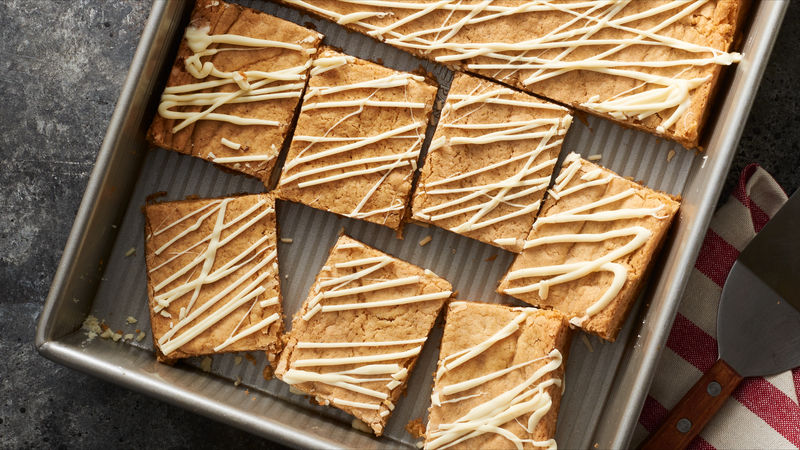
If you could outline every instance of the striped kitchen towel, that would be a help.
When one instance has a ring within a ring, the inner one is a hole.
[[[739,253],[787,200],[787,196],[773,178],[755,163],[745,168],[735,191],[728,201],[715,213],[687,285],[682,301],[637,425],[632,444],[634,448],[667,417],[668,412],[717,359],[717,342],[715,338],[717,306],[728,273]],[[769,377],[746,378],[697,438],[688,447],[695,449],[765,448],[800,448],[800,368]]]

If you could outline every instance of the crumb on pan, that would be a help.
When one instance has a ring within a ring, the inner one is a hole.
[[[354,418],[351,423],[352,428],[353,428],[359,431],[370,434],[374,434],[372,430],[367,424],[360,420]]]
[[[210,372],[212,367],[212,363],[213,361],[211,357],[207,356],[202,359],[200,368],[205,372]]]
[[[587,160],[592,161],[596,161],[602,159],[602,154],[592,154],[587,157]]]
[[[422,418],[418,417],[410,421],[405,425],[405,429],[409,434],[415,438],[420,438],[424,436],[425,432],[425,427],[422,421]]]
[[[90,341],[103,333],[100,320],[96,317],[92,315],[88,315],[84,321],[82,325],[81,329],[87,332],[87,336]]]
[[[424,246],[431,242],[432,238],[432,236],[427,236],[425,237],[419,241],[419,246]]]

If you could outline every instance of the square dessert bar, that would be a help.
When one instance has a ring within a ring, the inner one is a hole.
[[[740,61],[741,55],[729,52],[744,16],[746,0],[698,0],[683,2],[665,0],[590,2],[556,0],[546,2],[524,1],[403,1],[355,2],[348,0],[282,0],[282,2],[317,14],[401,49],[435,61],[492,78],[582,110],[673,139],[688,147],[697,147],[701,129],[708,115],[711,96],[717,84],[722,67]]]
[[[562,142],[572,118],[565,108],[469,75],[458,73],[454,79],[425,160],[413,200],[413,218],[515,252],[521,252],[523,242],[531,228],[558,158]]]
[[[154,145],[204,159],[233,170],[253,176],[267,183],[301,97],[312,58],[322,37],[319,33],[254,10],[216,0],[197,0],[156,114],[147,136]]]
[[[327,49],[314,61],[308,88],[278,187],[280,197],[345,216],[365,220],[395,228],[400,226],[410,194],[413,177],[437,88],[421,76],[397,71]]]
[[[286,335],[286,345],[274,374],[278,378],[315,398],[319,404],[334,406],[356,417],[368,425],[376,435],[381,435],[398,398],[405,389],[406,382],[441,308],[451,295],[451,284],[431,272],[392,257],[346,236],[341,236],[331,251],[330,255],[312,287],[308,297],[294,318],[291,332]]]
[[[663,242],[669,226],[679,207],[679,202],[669,195],[645,187],[621,177],[610,171],[582,159],[575,153],[569,155],[525,243],[523,252],[516,258],[500,285],[498,292],[510,295],[538,307],[556,309],[568,316],[572,324],[609,341],[614,341],[643,284],[645,276]]]
[[[159,361],[170,362],[180,358],[228,352],[264,350],[272,364],[281,348],[280,335],[283,329],[277,258],[275,200],[269,193],[226,198],[178,201],[146,205],[146,261],[148,273],[148,293],[152,330]]]
[[[458,301],[450,303],[447,312],[438,365],[435,377],[424,448],[430,450],[445,448],[482,449],[555,448],[555,433],[571,333],[564,315],[554,311]]]

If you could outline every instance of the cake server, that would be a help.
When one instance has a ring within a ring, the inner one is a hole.
[[[773,375],[800,365],[800,190],[798,190],[746,247],[737,258],[725,282],[718,309],[717,330],[719,357],[716,362],[676,405],[660,428],[643,443],[641,449],[672,449],[685,448],[718,410],[744,377]]]

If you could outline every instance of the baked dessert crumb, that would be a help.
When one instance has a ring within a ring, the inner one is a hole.
[[[307,73],[322,36],[316,32],[252,9],[220,1],[197,0],[148,135],[149,140],[155,145],[207,160],[231,170],[247,174],[268,182],[306,82]]]
[[[211,357],[207,356],[202,358],[200,367],[203,372],[207,372],[207,373],[211,371],[213,361]]]
[[[276,225],[274,197],[269,193],[226,198],[189,200],[149,204],[145,207],[146,223],[146,252],[149,304],[153,337],[159,360],[166,362],[185,357],[251,350],[265,350],[272,361],[281,348],[280,335],[283,329],[278,272]]]
[[[275,371],[275,376],[290,385],[290,389],[310,395],[318,404],[335,406],[366,423],[373,434],[381,435],[412,370],[441,308],[451,295],[451,285],[433,273],[392,257],[347,236],[341,236],[332,249],[307,298],[293,319],[291,332],[287,334],[286,345]]]
[[[438,365],[435,375],[424,448],[431,450],[443,448],[557,448],[554,439],[571,333],[565,317],[559,312],[472,302],[454,301],[448,306]]]
[[[557,309],[569,317],[570,323],[609,341],[614,341],[641,288],[648,269],[652,264],[679,206],[679,202],[669,195],[642,186],[581,158],[575,153],[568,155],[538,218],[524,243],[524,251],[515,259],[497,290],[538,307]]]
[[[314,61],[308,86],[292,141],[277,189],[281,198],[349,217],[361,219],[395,228],[400,227],[410,195],[412,180],[425,134],[437,87],[421,76],[397,71],[325,48]]]
[[[285,3],[322,16],[418,56],[501,81],[561,103],[675,140],[690,148],[696,147],[723,67],[740,61],[742,55],[729,52],[745,16],[746,0],[717,0],[681,2],[662,0],[612,2],[402,2],[398,1],[354,2],[347,0],[280,0]]]
[[[430,223],[468,237],[515,252],[522,251],[521,244],[533,224],[559,155],[563,139],[573,119],[567,109],[486,80],[460,73],[455,75],[424,163],[412,203],[413,219]]]
[[[406,424],[405,429],[412,437],[416,438],[420,438],[424,436],[425,432],[425,426],[421,418],[417,418],[410,421]]]

